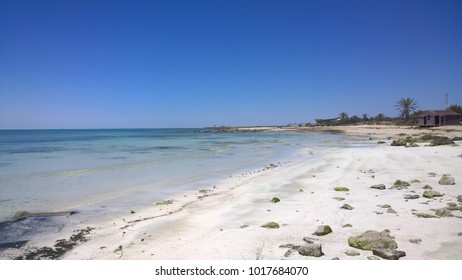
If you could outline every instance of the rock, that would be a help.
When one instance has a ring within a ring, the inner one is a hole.
[[[345,254],[349,256],[359,256],[360,254],[361,253],[355,250],[347,250],[346,252],[345,250]]]
[[[347,224],[343,225],[343,228],[352,227],[352,225],[350,224]]]
[[[406,195],[405,194],[404,199],[417,199],[421,196],[417,195],[413,195],[410,194]]]
[[[285,244],[283,245],[278,246],[281,248],[288,248],[289,250],[288,249],[284,255],[284,257],[289,257],[294,252],[296,251],[301,247],[293,244]]]
[[[409,239],[409,242],[415,244],[419,244],[423,241],[420,239]]]
[[[285,248],[294,249],[298,250],[299,247],[301,247],[293,244],[288,243],[290,244],[284,244],[279,246],[279,248]]]
[[[337,200],[338,201],[342,201],[346,199],[342,197],[335,197],[333,199]]]
[[[273,197],[271,201],[272,203],[276,203],[280,202],[280,199],[277,197]]]
[[[435,177],[438,175],[436,173],[432,172],[428,173],[428,176],[431,177]]]
[[[453,136],[452,141],[462,141],[462,137],[454,137]]]
[[[417,140],[418,139],[415,139],[410,136],[409,136],[404,139],[397,139],[392,141],[391,146],[397,146],[414,147],[418,147]]]
[[[462,232],[460,232],[456,235],[458,236],[462,236]]]
[[[407,181],[396,180],[394,184],[392,185],[395,186],[403,186],[405,187],[410,186],[410,183],[406,182]]]
[[[332,232],[332,230],[330,226],[326,225],[324,226],[319,226],[315,232],[313,234],[317,236],[323,236],[328,234]]]
[[[335,257],[330,260],[340,260],[340,258],[339,257]]]
[[[410,185],[408,182],[399,180],[396,180],[395,182],[390,189],[395,189],[399,190],[403,189],[407,189],[408,185],[409,187]]]
[[[349,188],[343,187],[335,187],[334,190],[338,192],[348,192],[349,190]]]
[[[435,211],[435,214],[440,217],[452,217],[454,216],[451,211],[446,208],[440,208]]]
[[[23,211],[17,211],[14,216],[14,219],[17,220],[24,219],[30,216],[30,213],[27,211],[21,210]]]
[[[391,144],[391,146],[406,146],[406,140],[404,139],[395,139],[397,140],[393,140]]]
[[[261,227],[269,229],[275,229],[279,228],[279,224],[275,222],[270,222],[268,223],[261,226]]]
[[[302,239],[306,242],[310,244],[313,244],[315,242],[319,240],[320,239],[308,237],[305,237]]]
[[[341,207],[341,209],[352,210],[355,208],[348,204],[343,204]]]
[[[385,208],[391,208],[391,206],[387,204],[383,204],[385,205],[377,205],[378,207]]]
[[[414,213],[411,213],[419,218],[438,218],[440,217],[431,214],[418,212],[413,212]]]
[[[383,184],[377,184],[370,187],[371,188],[381,190],[387,189],[385,188],[387,187]]]
[[[323,256],[322,248],[321,244],[310,244],[302,246],[298,249],[298,253],[301,255],[306,256],[319,257]]]
[[[422,188],[428,190],[434,189],[429,185],[426,185]]]
[[[462,203],[462,195],[458,195],[457,197],[457,201]]]
[[[417,179],[414,179],[409,182],[412,184],[417,183],[421,183],[421,181]]]
[[[368,256],[367,259],[370,260],[382,260],[376,256]]]
[[[362,250],[366,250],[370,251],[374,248],[381,249],[397,249],[397,243],[393,239],[388,230],[385,230],[381,232],[376,231],[372,230],[369,230],[356,237],[349,237],[348,242],[349,246]]]
[[[396,214],[398,213],[394,210],[395,209],[390,208],[388,208],[387,213]]]
[[[430,143],[430,146],[450,145],[455,145],[454,141],[449,138],[445,136],[433,136],[433,137]]]
[[[391,249],[372,249],[373,255],[380,257],[384,259],[391,260],[398,260],[398,259],[403,257],[407,255],[406,254],[404,251],[400,251]]]
[[[441,177],[441,178],[438,183],[441,185],[455,185],[455,178],[450,176],[451,175],[445,174]]]
[[[453,203],[448,203],[448,207],[445,208],[451,211],[462,211],[462,206],[457,206],[457,204]],[[450,204],[452,205],[449,205]]]
[[[436,191],[428,190],[423,193],[423,197],[427,198],[440,197],[444,195]]]

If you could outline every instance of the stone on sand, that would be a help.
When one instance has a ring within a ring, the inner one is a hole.
[[[377,184],[370,187],[370,188],[374,189],[383,190],[387,187],[383,184]]]
[[[455,185],[455,178],[447,174],[444,174],[440,179],[438,183],[441,185]]]
[[[373,248],[380,249],[397,249],[397,244],[394,240],[389,231],[387,230],[380,232],[372,230],[369,230],[358,236],[354,236],[348,238],[348,242],[349,246],[353,247],[358,249],[371,251]]]
[[[402,251],[391,249],[382,248],[376,249],[374,247],[373,251],[372,249],[373,255],[380,257],[384,259],[391,260],[398,260],[398,259],[403,257],[407,255],[406,254],[404,251]]]
[[[332,230],[330,226],[326,225],[322,226],[319,226],[315,232],[313,234],[317,236],[323,236],[328,234],[332,232]]]
[[[428,190],[423,193],[423,197],[427,198],[440,197],[444,195],[436,191],[430,190]]]
[[[308,244],[299,247],[298,252],[301,255],[305,256],[320,257],[323,255],[322,248],[321,244]]]

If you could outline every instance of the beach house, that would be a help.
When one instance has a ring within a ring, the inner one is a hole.
[[[419,116],[419,126],[422,127],[436,126],[453,125],[460,125],[462,115],[456,112],[449,110],[427,110],[421,112]]]

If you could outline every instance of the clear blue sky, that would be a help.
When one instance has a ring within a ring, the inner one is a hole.
[[[214,125],[280,125],[295,122],[313,122],[315,118],[337,117],[339,113],[397,116],[398,112],[393,106],[401,97],[412,97],[418,101],[421,109],[445,109],[445,93],[449,93],[449,104],[462,104],[462,1],[436,0],[432,1],[384,0],[352,1],[200,0],[126,1],[68,0],[0,0],[0,128],[99,128],[162,127],[200,127]]]

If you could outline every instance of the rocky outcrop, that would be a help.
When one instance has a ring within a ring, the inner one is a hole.
[[[430,134],[425,134],[427,135],[424,135],[419,138],[414,138],[410,136],[408,136],[405,138],[396,139],[392,141],[391,146],[419,147],[417,143],[421,142],[425,142],[428,143],[429,141],[429,146],[451,145],[456,145],[454,141],[454,139],[451,139],[445,136],[434,136]],[[405,136],[403,135],[397,135],[400,136]]]
[[[30,216],[30,213],[27,211],[17,211],[14,216],[15,221],[16,220],[19,220],[24,219]]]
[[[397,146],[414,147],[418,147],[417,143],[417,140],[411,137],[407,137],[404,139],[397,139],[392,141],[391,146]]]
[[[449,138],[445,136],[433,136],[432,140],[431,138],[430,146],[451,145],[456,145],[454,141]]]
[[[349,246],[353,247],[358,249],[371,251],[373,249],[397,249],[397,244],[394,240],[387,229],[381,232],[370,230],[365,232],[358,236],[348,238],[348,242]]]

